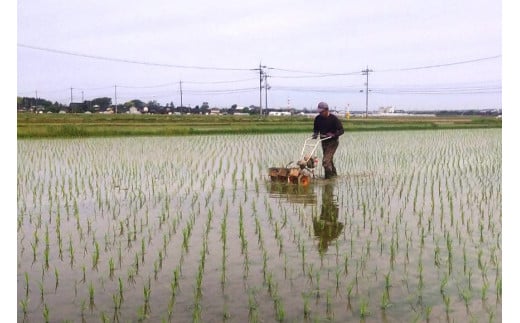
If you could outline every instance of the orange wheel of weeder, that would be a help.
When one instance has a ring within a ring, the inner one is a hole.
[[[298,178],[298,184],[302,186],[306,186],[309,185],[310,181],[310,180],[309,176],[304,175],[300,175]]]

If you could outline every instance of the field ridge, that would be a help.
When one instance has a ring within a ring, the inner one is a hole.
[[[66,138],[99,137],[150,136],[172,136],[226,134],[299,133],[312,131],[313,123],[313,118],[296,116],[284,117],[236,116],[229,115],[219,116],[195,115],[115,115],[51,114],[47,115],[29,114],[19,114],[17,118],[17,138]],[[341,119],[346,131],[426,130],[431,129],[502,128],[502,120],[491,117],[472,117],[464,116],[442,117],[415,117],[381,117]]]

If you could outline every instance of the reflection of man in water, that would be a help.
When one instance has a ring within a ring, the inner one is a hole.
[[[314,232],[315,236],[319,238],[319,251],[323,252],[327,251],[329,244],[339,236],[344,226],[343,222],[338,222],[338,218],[339,208],[337,202],[335,201],[336,197],[333,192],[334,188],[334,183],[328,183],[323,187],[321,212],[320,217],[314,217],[313,222]]]

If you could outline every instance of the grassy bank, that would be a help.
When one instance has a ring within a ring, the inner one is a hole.
[[[214,134],[278,133],[301,132],[312,132],[313,118],[305,117],[271,117],[245,116],[153,115],[131,115],[125,114],[117,115],[95,114],[17,114],[17,138],[67,138],[90,137],[135,136],[172,136]],[[360,118],[342,119],[345,131],[407,130],[474,128],[502,128],[501,118],[464,117],[422,117]]]

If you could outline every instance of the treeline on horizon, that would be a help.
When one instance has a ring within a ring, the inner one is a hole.
[[[112,98],[107,97],[103,97],[65,105],[58,102],[52,102],[43,98],[25,97],[17,97],[17,112],[23,112],[46,113],[58,113],[62,112],[69,113],[101,113],[109,111],[112,113],[125,114],[130,112],[131,108],[135,108],[137,112],[153,114],[168,114],[173,113],[188,114],[209,114],[212,110],[206,101],[201,104],[194,107],[176,106],[172,102],[164,106],[160,104],[155,100],[146,102],[136,99],[125,102],[116,106],[112,104]],[[440,109],[438,110],[419,110],[399,111],[414,114],[434,114],[440,116],[446,115],[487,116],[497,116],[502,114],[502,109],[458,109],[452,110]],[[218,108],[218,112],[224,114],[233,114],[238,112],[255,115],[260,115],[260,107],[253,105],[244,108],[239,111],[236,103],[227,108]],[[262,113],[266,114],[271,111],[289,110],[294,113],[311,113],[316,112],[312,109],[296,110],[297,109],[264,108]],[[366,111],[351,111],[352,114],[362,114]]]

